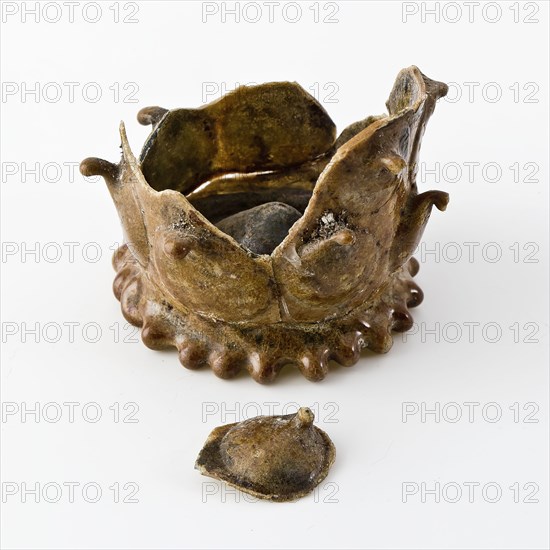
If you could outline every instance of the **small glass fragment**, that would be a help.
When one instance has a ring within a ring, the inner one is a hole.
[[[198,457],[195,466],[202,474],[225,482],[245,492],[262,499],[280,502],[297,500],[311,492],[327,475],[335,459],[335,447],[327,434],[313,424],[315,414],[308,408],[302,407],[295,414],[272,416],[259,416],[240,422],[217,427],[212,431]]]

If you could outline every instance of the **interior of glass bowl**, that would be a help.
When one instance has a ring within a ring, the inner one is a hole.
[[[187,196],[192,205],[220,229],[231,236],[244,247],[255,254],[270,254],[284,239],[291,227],[303,214],[310,200],[314,186],[321,171],[329,159],[328,155],[305,167],[292,168],[285,171],[247,174],[232,174],[216,178]]]
[[[250,173],[252,174],[229,174],[214,178],[190,193],[186,195],[191,204],[213,223],[217,223],[223,219],[248,209],[272,202],[278,202],[290,205],[302,214],[308,203],[319,174],[328,161],[328,156],[306,167],[290,168],[284,171]]]
[[[290,228],[304,212],[319,175],[335,151],[335,125],[322,106],[296,83],[282,82],[241,88],[200,109],[163,110],[143,148],[140,159],[142,171],[149,185],[156,190],[172,189],[182,192],[199,212],[253,253],[268,254],[283,240]]]

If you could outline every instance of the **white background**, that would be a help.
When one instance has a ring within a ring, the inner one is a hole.
[[[2,402],[2,548],[548,548],[548,4],[544,2],[472,4],[440,3],[437,22],[433,2],[300,2],[301,16],[287,1],[275,6],[271,22],[264,2],[240,3],[240,23],[220,5],[173,1],[133,3],[100,2],[100,19],[94,6],[76,5],[72,23],[68,6],[52,1],[47,12],[23,17],[24,6],[4,1],[2,31]],[[119,160],[118,121],[124,120],[136,155],[149,131],[135,121],[142,106],[196,107],[220,95],[204,93],[253,82],[295,80],[321,100],[340,129],[368,115],[381,113],[398,70],[414,64],[433,79],[452,83],[448,100],[440,100],[426,132],[420,159],[431,173],[419,177],[419,188],[447,190],[452,198],[446,213],[434,211],[424,237],[418,281],[427,297],[413,313],[417,325],[406,338],[397,334],[392,351],[383,356],[367,354],[351,369],[335,367],[322,383],[310,383],[293,370],[285,370],[274,385],[260,386],[244,375],[232,381],[219,380],[208,370],[193,372],[180,367],[176,352],[149,351],[124,321],[112,292],[111,252],[122,236],[117,215],[103,181],[86,182],[75,167],[86,156]],[[312,406],[337,447],[337,462],[315,494],[291,504],[252,502],[193,470],[195,458],[212,427],[270,411],[270,401],[275,413],[294,411],[294,403]],[[135,486],[137,503],[115,502],[114,483],[120,484],[120,500]],[[46,496],[21,493],[50,483]],[[421,411],[438,405],[442,414],[421,416]],[[77,402],[72,423],[65,402]],[[103,491],[98,503],[89,501],[98,485]],[[66,483],[79,483],[71,500]],[[37,405],[39,417],[21,413]],[[38,85],[39,96],[23,92]],[[403,418],[403,409],[419,412]],[[57,487],[65,488],[55,504]],[[90,422],[99,408],[101,420]]]

